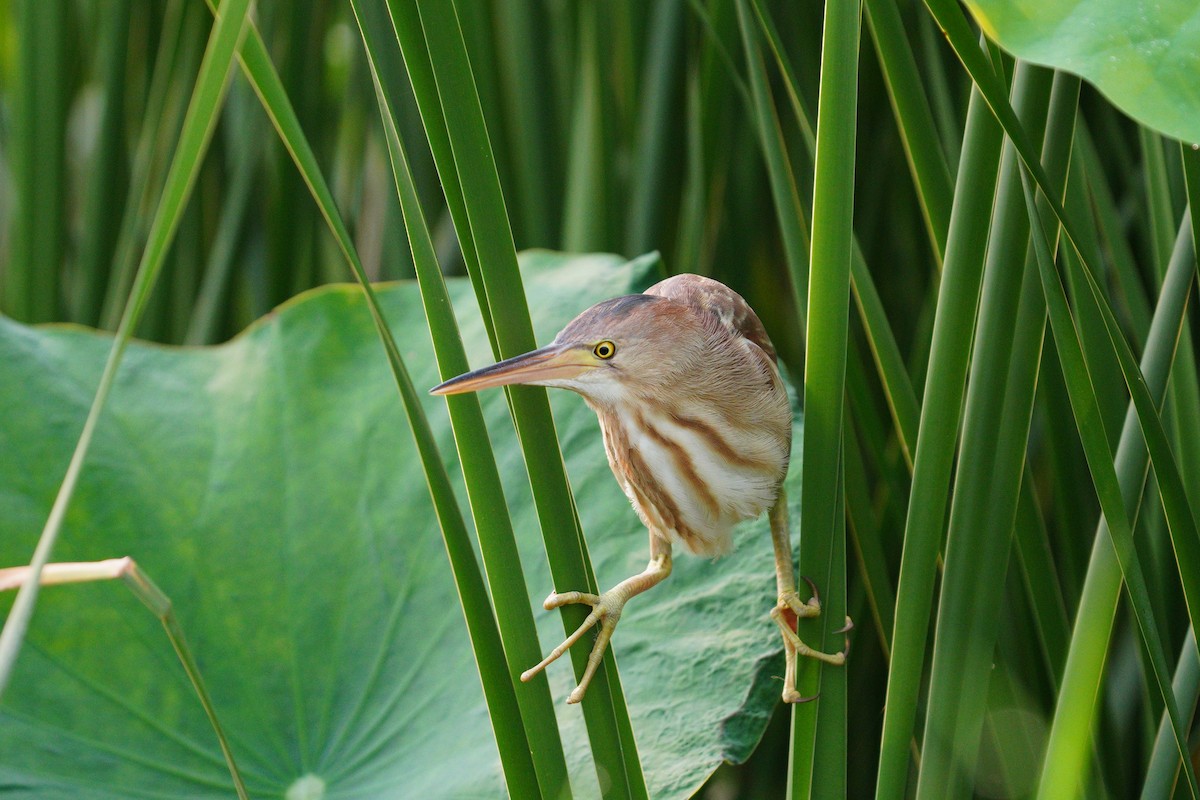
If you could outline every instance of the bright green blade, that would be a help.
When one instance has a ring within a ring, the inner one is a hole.
[[[477,397],[471,394],[447,398],[447,405],[466,484],[472,517],[476,528],[511,680],[514,687],[528,743],[544,796],[557,797],[570,790],[563,750],[545,676],[541,674],[532,682],[521,681],[519,675],[542,658],[531,610],[526,598],[524,575],[500,478]],[[445,380],[469,371],[469,364],[447,295],[445,285],[417,194],[406,153],[396,131],[394,108],[375,64],[384,55],[372,47],[371,21],[359,19],[370,59],[394,175],[441,379]],[[355,7],[359,15],[366,9]]]
[[[347,265],[360,284],[377,333],[383,345],[417,448],[453,571],[470,638],[489,709],[499,717],[520,717],[510,671],[505,668],[504,648],[493,615],[493,611],[467,530],[409,374],[326,182],[256,28],[251,30],[241,54],[242,65],[278,132],[336,240]],[[508,788],[514,793],[535,794],[538,788],[529,743],[522,727],[504,726],[496,732]],[[553,782],[558,786],[566,779],[560,772]]]
[[[389,9],[411,77],[428,62],[428,74],[414,85],[430,137],[448,198],[461,196],[464,205],[453,217],[460,242],[470,241],[479,260],[473,276],[477,299],[494,335],[494,353],[508,358],[536,347],[527,302],[518,270],[512,234],[470,60],[452,4],[412,4],[399,0],[390,0]],[[595,593],[597,587],[558,446],[558,438],[543,388],[515,386],[506,389],[538,511],[547,556],[558,588],[572,586]],[[635,741],[622,695],[616,662],[607,654],[582,704],[601,781],[612,781],[616,794],[643,797],[645,789]],[[562,608],[563,629],[571,633],[586,619],[586,609],[575,604]],[[570,655],[577,674],[581,676],[587,660],[582,648],[575,648]]]
[[[1187,738],[1175,703],[1161,641],[1152,613],[1145,578],[1133,545],[1131,520],[1126,509],[1131,505],[1125,496],[1134,482],[1121,480],[1121,451],[1117,453],[1118,467],[1113,465],[1076,328],[1068,307],[1064,288],[1052,262],[1045,235],[1036,224],[1033,238],[1052,328],[1063,368],[1077,424],[1104,512],[1104,519],[1121,576],[1125,580],[1140,632],[1150,659],[1154,680],[1169,712],[1179,751],[1184,760],[1188,789],[1192,798],[1200,795],[1188,758]],[[1154,414],[1152,400],[1148,411],[1142,402],[1151,396],[1143,382],[1140,396],[1136,387],[1131,413],[1142,425],[1153,461],[1163,463],[1156,457],[1156,440],[1149,432],[1148,414]],[[1049,750],[1040,795],[1053,796],[1052,781],[1065,779],[1058,764],[1051,760]],[[1022,172],[1031,219],[1036,219],[1032,189],[1027,174]],[[1183,302],[1173,301],[1160,304],[1178,310],[1182,317]],[[1078,628],[1084,619],[1081,613],[1076,622]],[[1081,720],[1074,720],[1071,727],[1076,728]],[[1165,491],[1164,502],[1170,502]],[[1122,446],[1126,436],[1122,431]]]
[[[951,511],[933,655],[918,798],[967,793],[975,784],[976,761],[1004,599],[1005,584],[998,576],[1005,575],[1024,468],[1042,347],[1045,313],[1038,282],[1027,256],[1029,227],[1015,153],[1008,147],[1003,156],[973,352]],[[1046,168],[1061,185],[1066,177],[1078,96],[1078,82],[1021,62],[1014,76],[1014,104],[1031,126],[1045,130],[1043,149]],[[997,579],[980,581],[979,565],[987,565]]]
[[[826,3],[816,144],[811,247],[809,263],[804,390],[806,432],[803,450],[804,481],[801,502],[800,570],[822,586],[822,615],[816,623],[800,623],[797,632],[815,648],[832,653],[842,646],[841,630],[846,620],[845,523],[843,465],[846,371],[853,236],[854,187],[856,139],[844,133],[854,129],[857,116],[858,55],[861,15],[859,4],[834,1]],[[793,708],[789,797],[837,796],[845,793],[847,740],[847,670],[813,663],[801,668],[796,687],[803,696],[821,695],[814,702]]]
[[[978,92],[972,94],[940,288],[919,433],[915,450],[912,498],[909,503],[897,598],[896,619],[881,747],[877,798],[896,798],[905,796],[918,705],[938,553],[941,542],[962,405],[989,229],[988,225],[1000,154],[1001,134]]]

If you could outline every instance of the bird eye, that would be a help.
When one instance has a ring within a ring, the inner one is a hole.
[[[604,360],[611,359],[615,354],[616,348],[614,343],[606,340],[596,344],[593,350],[594,355],[599,358]]]

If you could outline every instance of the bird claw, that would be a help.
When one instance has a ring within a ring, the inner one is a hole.
[[[783,702],[790,704],[796,705],[808,703],[816,700],[820,697],[820,692],[810,696],[803,696],[793,689],[789,692],[785,689],[783,696]]]
[[[811,579],[806,576],[800,575],[801,579],[808,585],[811,591],[812,595],[811,603],[815,603],[819,609],[821,603],[818,589],[815,583]]]
[[[585,672],[579,683],[568,697],[567,704],[577,704],[582,700],[596,670],[599,666],[621,614],[625,601],[624,597],[611,591],[601,595],[574,591],[562,593],[552,592],[543,603],[544,609],[551,610],[570,604],[584,604],[592,606],[592,610],[581,625],[537,665],[521,674],[521,681],[527,682],[564,654],[589,630],[599,622],[600,626],[590,654]]]
[[[844,634],[844,647],[841,654],[846,658],[849,656],[851,644],[849,634],[849,632],[853,630],[855,626],[851,618],[847,615],[845,619],[845,625],[833,633]]]
[[[846,634],[844,649],[838,653],[830,654],[812,649],[799,638],[797,629],[799,617],[815,617],[819,615],[821,608],[818,590],[811,579],[801,576],[811,589],[813,597],[806,603],[802,601],[794,590],[782,592],[770,615],[779,628],[784,641],[786,660],[786,674],[784,680],[783,701],[790,704],[806,703],[818,699],[819,693],[809,697],[801,696],[795,687],[798,656],[809,657],[833,666],[843,666],[848,656],[850,647],[848,632],[855,626],[848,615],[844,626],[835,633]]]

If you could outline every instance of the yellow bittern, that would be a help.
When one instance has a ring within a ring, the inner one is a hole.
[[[559,657],[597,623],[601,623],[584,675],[567,702],[579,703],[598,667],[627,600],[664,580],[672,570],[672,544],[677,541],[696,555],[717,556],[731,549],[733,525],[768,510],[776,561],[777,603],[770,613],[782,635],[786,658],[783,698],[786,702],[804,701],[795,688],[797,656],[809,656],[833,665],[844,664],[846,650],[832,655],[809,648],[796,634],[796,618],[818,616],[821,607],[814,586],[811,600],[802,602],[796,591],[783,481],[789,463],[793,413],[776,362],[775,350],[757,316],[740,295],[717,281],[687,273],[664,280],[643,293],[620,297],[593,305],[568,324],[548,346],[451,379],[431,390],[434,395],[454,394],[511,384],[526,384],[571,389],[579,394],[598,415],[610,468],[650,534],[650,561],[645,570],[598,596],[577,591],[550,594],[543,604],[547,610],[578,602],[593,607],[585,622],[539,664],[522,674],[526,681]]]

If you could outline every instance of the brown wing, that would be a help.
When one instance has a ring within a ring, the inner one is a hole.
[[[645,294],[659,296],[681,302],[706,313],[711,313],[727,328],[759,346],[773,362],[777,361],[776,352],[761,322],[753,310],[739,294],[716,280],[693,274],[680,274],[662,281],[647,289]]]

